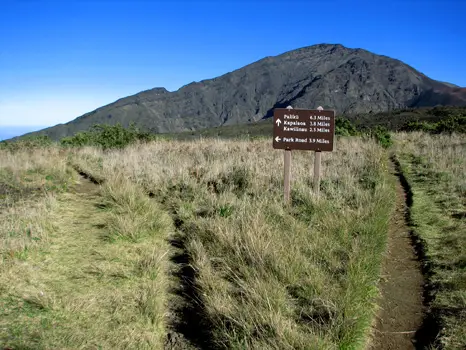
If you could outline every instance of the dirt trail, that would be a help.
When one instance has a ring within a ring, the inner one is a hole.
[[[212,337],[210,333],[212,326],[205,310],[199,288],[196,283],[197,278],[197,274],[192,265],[191,258],[186,248],[187,240],[186,236],[190,232],[184,232],[186,229],[182,220],[178,218],[173,213],[175,226],[178,232],[175,236],[170,239],[170,243],[174,251],[170,261],[179,268],[175,271],[174,276],[179,282],[178,286],[171,291],[179,297],[176,304],[171,305],[173,316],[170,322],[172,330],[168,333],[166,343],[164,349],[169,350],[183,350],[206,349],[214,350],[220,348],[212,342]]]
[[[381,293],[379,304],[380,308],[376,321],[372,342],[370,349],[376,350],[415,349],[419,347],[417,343],[418,331],[422,324],[424,314],[423,299],[423,293],[424,279],[419,261],[412,243],[411,233],[407,222],[408,216],[408,203],[412,200],[405,191],[400,180],[398,171],[394,165],[391,172],[397,177],[396,188],[396,208],[392,218],[388,239],[387,253],[382,266],[382,279],[380,283]]]

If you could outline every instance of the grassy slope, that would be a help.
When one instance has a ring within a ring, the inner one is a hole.
[[[445,349],[462,349],[466,348],[466,196],[466,147],[464,136],[460,135],[448,136],[444,135],[432,136],[422,133],[405,134],[396,134],[398,156],[413,193],[413,203],[411,215],[415,231],[424,243],[426,251],[426,256],[432,271],[431,281],[433,285],[435,293],[432,303],[432,311],[440,318],[441,326],[440,342]]]
[[[171,230],[172,225],[169,217],[135,185],[115,176],[102,187],[77,185],[63,155],[56,148],[12,153],[0,151],[1,180],[7,205],[0,209],[0,345],[17,349],[65,349],[86,348],[123,349],[131,348],[148,349],[162,349],[166,332],[165,318],[167,287],[166,275],[168,246],[164,238]],[[47,195],[24,196],[28,193],[25,188],[47,189]],[[49,186],[53,179],[54,187]]]
[[[115,172],[121,172],[148,191],[172,217],[177,226],[176,238],[182,241],[194,267],[201,305],[212,346],[220,348],[284,349],[289,348],[302,349],[361,348],[365,343],[373,315],[380,265],[394,193],[386,175],[386,154],[376,144],[358,139],[339,139],[336,152],[323,155],[322,199],[318,200],[310,193],[312,158],[309,152],[293,152],[293,205],[287,209],[282,206],[282,152],[272,150],[269,141],[213,141],[179,142],[171,141],[132,146],[122,151],[103,153],[88,147],[76,153],[75,160],[79,166],[99,178],[111,178]]]

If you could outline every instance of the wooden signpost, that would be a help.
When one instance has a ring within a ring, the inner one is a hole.
[[[334,145],[335,123],[335,110],[325,110],[320,106],[316,110],[294,109],[290,106],[286,108],[278,108],[274,109],[274,113],[273,122],[274,126],[273,137],[273,149],[284,149],[284,197],[285,203],[289,204],[290,198],[291,168],[291,150],[306,150],[315,151],[314,174],[314,191],[319,197],[320,179],[321,152],[329,152],[333,151]]]

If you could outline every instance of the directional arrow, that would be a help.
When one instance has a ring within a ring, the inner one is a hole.
[[[280,142],[281,139],[278,135],[275,139],[276,142]]]
[[[316,108],[318,109],[317,110],[321,111],[324,109],[322,108],[324,107],[320,106]]]
[[[277,118],[276,123],[279,127],[281,122],[282,123],[280,119],[278,119]]]

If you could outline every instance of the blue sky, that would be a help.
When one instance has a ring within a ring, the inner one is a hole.
[[[188,83],[221,75],[267,56],[319,43],[339,43],[352,48],[362,48],[404,61],[432,78],[466,86],[466,0],[344,1],[248,1],[244,0],[232,1],[23,1],[0,0],[0,130],[12,125],[33,127],[48,126],[69,121],[84,113],[128,95],[162,85],[172,91]]]

